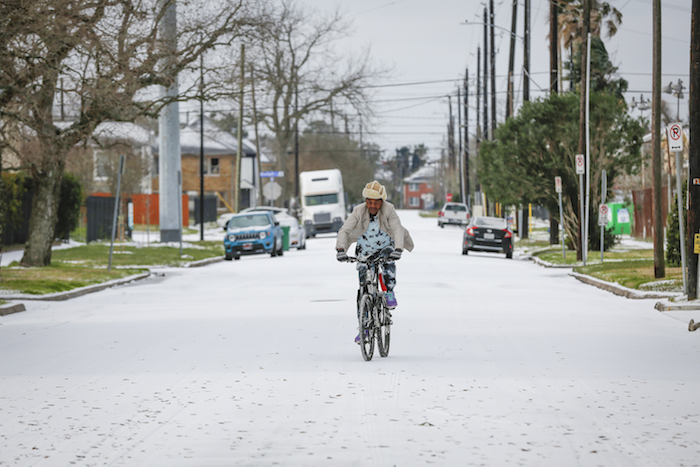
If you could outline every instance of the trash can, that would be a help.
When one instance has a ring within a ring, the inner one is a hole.
[[[289,239],[290,227],[288,226],[282,226],[283,236],[283,247],[284,251],[289,251]]]

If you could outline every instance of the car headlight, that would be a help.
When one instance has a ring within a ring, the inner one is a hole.
[[[267,234],[267,232],[263,231],[259,233],[259,238],[262,239],[266,238]]]
[[[229,241],[234,242],[236,240],[236,236],[232,234],[229,234],[227,237]]]

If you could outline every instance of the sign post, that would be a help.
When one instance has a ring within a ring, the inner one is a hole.
[[[555,189],[558,194],[558,199],[560,219],[560,241],[562,245],[562,249],[563,259],[566,260],[566,249],[564,239],[563,213],[562,206],[562,180],[560,176],[555,176]]]
[[[270,178],[270,180],[263,188],[263,196],[270,200],[270,206],[273,206],[273,202],[281,195],[281,186],[275,182],[275,178],[280,178],[284,176],[284,171],[264,171],[260,173],[260,178]]]
[[[683,284],[683,291],[687,294],[686,262],[685,239],[683,205],[684,207],[681,178],[681,153],[683,150],[683,131],[681,123],[672,123],[667,130],[667,141],[669,145],[669,150],[675,152],[676,174],[676,186],[678,203],[678,216],[682,272]]]
[[[605,211],[604,215],[605,223],[600,225],[600,241],[601,259],[601,263],[603,263],[604,243],[604,237],[605,227],[607,226],[608,212],[608,208],[606,204],[605,206],[606,201],[607,189],[607,183],[606,170],[603,168],[601,178],[601,205],[605,207]],[[604,221],[599,219],[599,224]]]
[[[584,248],[584,244],[587,240],[588,236],[585,234],[583,224],[584,226],[584,194],[583,175],[585,172],[585,164],[584,166],[585,159],[583,154],[577,154],[575,157],[576,172],[579,176],[580,198],[580,215],[579,219],[580,231],[580,238],[582,253],[582,258],[585,266],[586,262],[586,258],[583,254]]]

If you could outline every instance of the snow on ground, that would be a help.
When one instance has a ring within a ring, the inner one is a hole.
[[[152,278],[63,302],[26,302],[27,312],[0,317],[0,466],[112,465],[117,466],[256,466],[569,465],[664,466],[697,465],[700,454],[700,376],[694,367],[699,335],[687,331],[687,315],[663,314],[652,309],[655,301],[625,299],[578,282],[563,272],[494,254],[460,254],[461,228],[438,229],[435,221],[405,211],[400,213],[417,246],[398,263],[397,307],[389,357],[363,361],[357,344],[354,305],[357,277],[352,265],[335,262],[334,235],[310,239],[307,251],[290,251],[280,258],[258,256],[191,269],[164,269]]]

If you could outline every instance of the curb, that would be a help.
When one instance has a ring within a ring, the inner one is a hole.
[[[183,267],[187,268],[200,267],[219,262],[221,262],[224,260],[223,256],[221,257],[217,257],[209,258],[185,264]]]
[[[123,285],[133,281],[144,279],[150,276],[151,272],[150,271],[143,273],[130,276],[125,278],[75,289],[70,291],[41,295],[36,295],[20,294],[8,296],[0,296],[0,299],[14,301],[21,300],[44,301],[60,301],[67,300],[115,286]]]
[[[19,304],[9,305],[0,306],[0,316],[4,316],[15,313],[19,312],[26,311],[24,304],[20,303]]]
[[[528,256],[525,258],[529,259],[539,265],[543,267],[550,268],[567,269],[571,269],[576,266],[574,265],[563,265],[550,263],[539,258],[540,257],[534,256]]]
[[[570,272],[569,275],[584,283],[589,284],[617,295],[632,299],[667,299],[682,296],[682,293],[666,292],[642,292],[622,286],[618,284],[605,281],[586,275],[574,272]]]
[[[694,301],[694,303],[672,303],[667,300],[656,303],[654,308],[659,311],[663,312],[674,311],[695,311],[700,310],[700,301]]]

